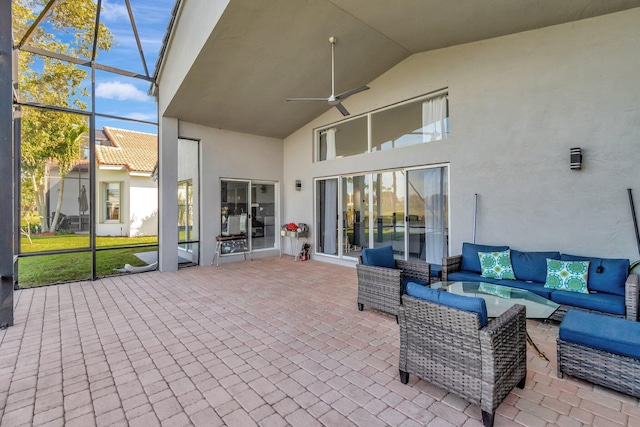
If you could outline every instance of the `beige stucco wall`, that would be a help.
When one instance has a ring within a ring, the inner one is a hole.
[[[158,190],[157,183],[147,176],[130,176],[130,191],[129,198],[130,208],[129,221],[130,225],[129,232],[129,236],[157,236],[158,232]]]
[[[567,253],[636,259],[638,255],[626,188],[632,188],[640,202],[640,55],[640,8],[625,12],[415,55],[404,61],[370,84],[371,89],[349,99],[345,104],[353,116],[443,88],[449,89],[451,138],[443,141],[313,164],[313,129],[341,120],[342,116],[333,108],[284,140],[284,210],[282,217],[313,224],[313,179],[317,177],[439,163],[450,163],[450,245],[452,254],[459,253],[462,243],[472,239],[474,193],[478,193],[477,243],[506,244],[522,250],[559,250]],[[583,149],[583,170],[574,172],[569,167],[569,150],[572,146]],[[293,189],[295,179],[302,179],[303,189],[299,193]]]
[[[96,174],[96,235],[101,236],[129,236],[129,222],[124,219],[130,217],[131,208],[130,203],[130,176],[126,170],[113,170],[97,169]],[[104,199],[103,186],[105,182],[121,182],[120,207],[120,220],[105,222],[104,203],[101,201]]]

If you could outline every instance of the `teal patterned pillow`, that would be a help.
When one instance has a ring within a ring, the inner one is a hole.
[[[587,286],[589,266],[590,261],[564,261],[547,258],[547,272],[545,288],[583,293],[589,293]]]
[[[486,278],[503,279],[510,279],[515,280],[515,276],[512,267],[509,248],[507,250],[500,252],[478,252],[481,268],[481,276]]]

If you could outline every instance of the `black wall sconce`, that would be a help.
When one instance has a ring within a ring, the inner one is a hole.
[[[570,149],[570,168],[573,170],[580,170],[582,167],[582,155],[581,148],[577,147]]]
[[[302,185],[301,180],[296,180],[295,183],[295,190],[297,191],[301,191]]]

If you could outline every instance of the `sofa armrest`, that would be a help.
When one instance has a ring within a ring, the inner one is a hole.
[[[430,273],[431,265],[427,263],[423,262],[416,262],[410,261],[396,260],[396,267],[402,271],[402,275],[404,278],[416,280],[428,284],[430,281]]]
[[[483,410],[493,411],[506,395],[518,384],[522,384],[526,375],[526,306],[516,304],[500,316],[492,321],[485,327],[479,330],[482,362],[482,380],[484,384],[494,385],[492,396],[483,396],[483,400],[486,399]]]
[[[391,314],[397,315],[398,309],[401,303],[401,297],[403,292],[402,277],[402,271],[397,269],[369,266],[356,264],[358,281],[358,304],[366,305]]]
[[[457,256],[444,257],[442,261],[442,281],[448,281],[447,275],[451,273],[459,271],[461,270],[462,255],[455,255]]]
[[[636,274],[629,274],[625,284],[625,295],[626,317],[628,320],[638,321],[639,289],[639,276]]]
[[[398,269],[387,268],[374,266],[369,266],[361,264],[357,264],[356,267],[359,286],[363,284],[371,283],[382,284],[389,286],[394,286],[397,284],[399,296],[402,286],[402,271]]]

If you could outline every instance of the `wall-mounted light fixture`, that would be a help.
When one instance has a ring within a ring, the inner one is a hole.
[[[580,170],[582,167],[582,155],[581,148],[577,147],[570,149],[570,168],[573,170]]]
[[[301,180],[296,180],[295,183],[295,187],[296,191],[301,191],[302,185]]]

